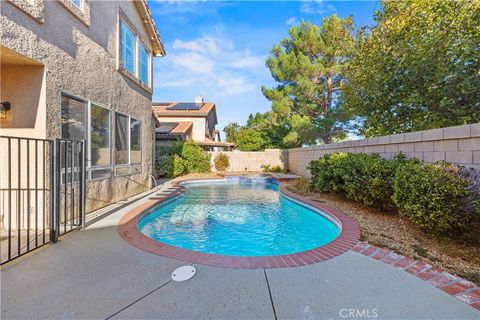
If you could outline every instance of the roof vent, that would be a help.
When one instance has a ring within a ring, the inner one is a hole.
[[[201,96],[196,96],[195,99],[195,101],[193,102],[198,103],[203,103],[204,101],[203,97]]]

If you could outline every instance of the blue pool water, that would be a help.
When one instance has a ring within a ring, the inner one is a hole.
[[[184,195],[173,201],[156,209],[142,218],[138,226],[142,233],[155,240],[186,249],[208,253],[239,256],[260,256],[289,254],[308,250],[325,244],[336,238],[340,231],[338,227],[323,216],[280,195],[277,184],[269,183],[253,184],[231,179],[227,181],[194,183],[185,184],[186,190]]]

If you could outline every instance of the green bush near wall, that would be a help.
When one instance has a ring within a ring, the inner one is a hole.
[[[394,181],[394,189],[393,200],[398,207],[401,215],[406,217],[427,231],[440,235],[450,235],[469,230],[471,226],[471,222],[477,212],[476,205],[472,206],[475,196],[468,188],[471,182],[459,175],[459,168],[445,163],[430,164],[408,163],[398,169]]]
[[[206,151],[201,147],[195,144],[191,141],[175,141],[167,145],[156,147],[156,168],[157,172],[160,177],[176,177],[184,174],[210,172],[210,157]]]
[[[328,192],[343,193],[349,198],[368,206],[375,207],[382,210],[394,209],[394,205],[392,200],[393,190],[393,178],[397,167],[405,162],[404,156],[400,154],[393,160],[386,160],[375,154],[358,154],[336,153],[338,154],[327,155],[317,161],[312,161],[309,168],[311,169],[313,186],[317,191],[324,192]]]
[[[227,154],[220,152],[214,159],[214,163],[216,170],[222,172],[226,170],[229,166],[229,158],[227,155]]]
[[[335,153],[310,162],[309,168],[312,176],[311,185],[318,192],[330,192],[343,194],[350,199],[378,209],[398,212],[420,226],[424,230],[439,235],[451,235],[457,232],[465,232],[478,212],[479,207],[478,196],[468,189],[472,182],[462,176],[459,168],[444,163],[426,164],[416,160],[406,160],[402,153],[391,160],[386,160],[375,154],[357,154]]]

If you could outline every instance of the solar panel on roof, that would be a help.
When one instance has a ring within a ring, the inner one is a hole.
[[[203,105],[204,104],[194,103],[178,103],[168,108],[168,110],[200,110],[200,109]]]

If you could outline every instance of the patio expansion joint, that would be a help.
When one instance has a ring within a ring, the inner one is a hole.
[[[274,317],[275,320],[279,320],[278,319],[276,312],[274,303],[271,291],[271,289],[268,278],[267,274],[267,270],[265,269],[263,269],[267,286],[270,300],[271,302],[272,309]]]
[[[141,297],[135,300],[129,304],[112,314],[105,318],[105,320],[111,319],[129,308],[142,300],[150,295],[164,287],[173,281],[173,280],[170,279],[170,280],[163,284],[150,291]]]

